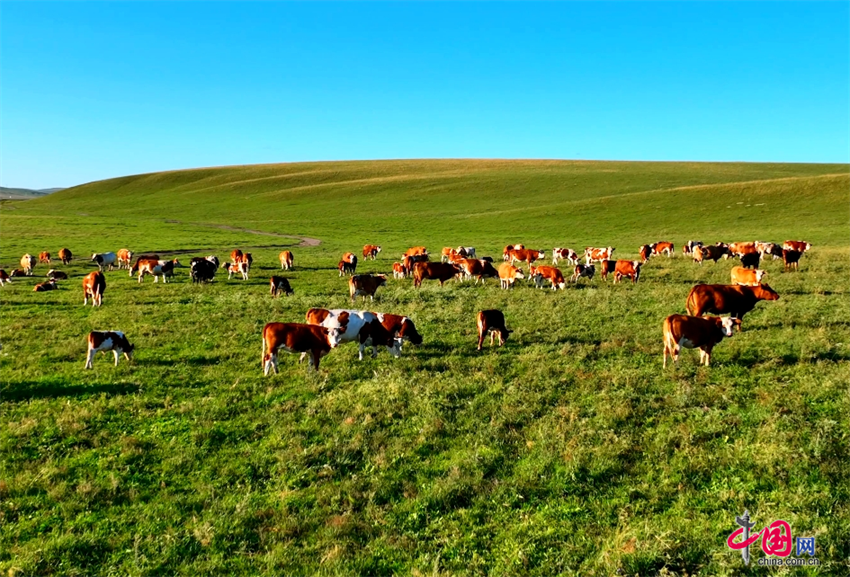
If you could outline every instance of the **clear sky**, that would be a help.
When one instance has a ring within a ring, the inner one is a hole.
[[[23,3],[3,1],[0,14],[0,185],[37,188],[72,185],[115,176],[189,167],[311,160],[400,158],[528,158],[836,162],[850,162],[850,3],[689,2],[553,3],[203,3],[199,2]]]

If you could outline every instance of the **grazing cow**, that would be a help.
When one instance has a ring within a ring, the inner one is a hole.
[[[138,274],[138,282],[142,284],[144,275],[151,274],[154,278],[154,282],[157,283],[161,275],[163,283],[167,283],[167,277],[173,277],[174,269],[182,266],[176,258],[172,260],[144,260],[139,263]]]
[[[576,283],[580,277],[585,277],[592,281],[595,273],[595,265],[576,264],[573,275],[571,277],[570,281]]]
[[[461,256],[458,251],[453,248],[449,247],[444,247],[441,252],[441,262],[446,262],[453,261]]]
[[[509,261],[512,265],[516,262],[526,262],[529,266],[537,260],[541,260],[545,258],[545,252],[543,251],[527,249],[512,249],[509,254]]]
[[[294,294],[294,292],[287,278],[276,276],[272,276],[270,280],[270,293],[273,297],[277,297],[281,292],[287,296]]]
[[[631,278],[633,283],[637,283],[639,279],[642,263],[637,260],[633,261],[625,260],[617,260],[615,265],[614,276],[614,284],[617,284],[623,278]]]
[[[728,247],[729,255],[732,256],[741,256],[747,254],[757,253],[756,242],[737,242],[729,243]]]
[[[271,369],[278,375],[278,361],[277,354],[280,349],[292,353],[305,353],[309,355],[309,366],[318,372],[320,359],[339,344],[339,329],[329,329],[323,326],[294,323],[269,323],[264,326],[262,336],[262,363],[264,374],[268,375]]]
[[[567,248],[555,247],[552,252],[553,260],[552,264],[557,267],[559,260],[566,260],[574,265],[578,263],[578,257],[574,250]]]
[[[694,286],[687,297],[686,306],[688,313],[694,316],[701,316],[706,313],[723,314],[729,313],[732,317],[742,320],[744,315],[752,310],[760,300],[774,301],[779,299],[779,295],[765,283],[754,287],[735,285],[700,285]]]
[[[346,274],[355,274],[357,265],[357,257],[351,253],[347,253],[343,257],[343,259],[339,261],[338,266],[339,274],[340,278]],[[349,259],[345,258],[349,256]]]
[[[50,252],[42,251],[39,255],[39,263],[50,264],[51,259],[51,255]]]
[[[775,243],[771,243],[757,242],[756,245],[758,251],[762,258],[766,258],[768,255],[772,256],[772,259],[775,260],[782,257],[782,247]]]
[[[740,259],[743,267],[753,269],[757,269],[760,263],[760,258],[761,256],[759,252],[749,252],[740,255]]]
[[[607,277],[609,273],[615,273],[617,261],[613,260],[603,260],[599,262],[599,269],[600,275],[603,280],[607,282]]]
[[[374,313],[387,331],[391,333],[396,338],[408,341],[417,346],[422,343],[422,337],[417,331],[414,323],[409,317],[401,315],[382,313]]]
[[[26,272],[26,271],[19,269],[14,269],[10,275],[12,278],[19,277],[23,277],[28,276]]]
[[[643,263],[646,263],[652,255],[652,250],[651,245],[644,244],[639,249],[639,255]]]
[[[125,248],[121,248],[117,253],[117,258],[118,268],[121,269],[125,267],[129,270],[131,267],[131,263],[133,255],[133,252]]]
[[[783,244],[782,248],[788,250],[794,250],[799,252],[804,253],[811,249],[811,244],[804,241],[786,240]]]
[[[758,286],[766,274],[765,270],[751,270],[741,267],[734,267],[731,271],[731,281],[733,285],[754,286]]]
[[[68,275],[63,272],[52,269],[48,271],[46,277],[57,280],[68,280]]]
[[[703,245],[702,241],[688,240],[683,246],[682,250],[684,255],[692,255],[695,248],[698,247],[702,247]]]
[[[151,261],[156,262],[160,260],[160,256],[157,254],[144,254],[137,257],[135,263],[131,268],[129,272],[129,276],[132,277],[137,275],[141,264],[146,261]]]
[[[525,278],[522,270],[509,263],[502,263],[498,270],[500,281],[500,287],[503,289],[508,289],[512,288],[516,280]]]
[[[507,262],[510,258],[510,254],[512,250],[521,250],[526,248],[523,244],[515,244],[513,245],[506,245],[503,251],[503,260]]]
[[[372,245],[368,244],[363,246],[363,255],[364,259],[369,259],[376,260],[377,256],[381,251],[381,246],[377,245]]]
[[[251,253],[244,253],[241,262],[245,264],[247,269],[250,270],[251,267],[253,263],[253,258]]]
[[[731,317],[700,317],[675,314],[667,317],[663,324],[663,341],[664,345],[663,360],[663,367],[666,368],[668,353],[676,365],[677,363],[681,347],[690,348],[698,348],[700,352],[700,365],[709,366],[712,348],[725,337],[731,337],[733,326],[740,326],[741,320]]]
[[[693,259],[701,265],[704,260],[712,260],[715,264],[721,257],[728,256],[728,248],[724,245],[709,245],[705,246],[698,246],[693,248]]]
[[[501,311],[493,309],[480,311],[477,316],[478,340],[477,350],[481,351],[487,334],[489,333],[491,338],[491,347],[494,346],[495,337],[498,333],[500,347],[507,341],[511,331],[506,328],[504,315]]]
[[[613,253],[616,249],[613,247],[602,248],[586,247],[584,252],[585,264],[590,264],[594,262],[600,262],[606,260],[610,260]]]
[[[35,285],[33,292],[42,292],[59,289],[57,284],[56,280],[51,278],[47,281]]]
[[[215,275],[217,268],[216,264],[208,258],[195,257],[191,259],[190,266],[190,276],[193,283],[210,282],[214,280]]]
[[[398,337],[384,326],[376,313],[366,311],[339,309],[330,310],[313,308],[307,311],[306,319],[309,324],[320,325],[326,328],[338,330],[340,343],[356,341],[359,345],[359,360],[363,360],[363,354],[367,346],[372,346],[372,358],[377,356],[377,347],[386,346],[389,353],[397,359],[401,354],[402,338]]]
[[[412,256],[417,257],[426,256],[428,253],[426,247],[422,246],[418,246],[416,247],[412,247],[407,250],[402,256]]]
[[[34,268],[37,262],[36,258],[28,253],[21,257],[20,264],[25,273],[26,276],[32,276]]]
[[[100,271],[103,273],[104,267],[108,267],[108,271],[112,271],[117,264],[117,255],[113,252],[109,252],[105,253],[94,253],[91,258],[91,261],[96,263]]]
[[[293,256],[292,251],[286,250],[279,253],[279,258],[281,265],[281,270],[288,270],[292,269],[293,263]]]
[[[475,247],[466,247],[460,246],[457,248],[457,252],[462,258],[473,259],[477,258],[476,255],[476,251]]]
[[[653,256],[659,256],[665,253],[668,257],[672,257],[674,250],[674,244],[670,242],[665,241],[661,241],[651,244],[650,246]]]
[[[72,260],[73,255],[69,248],[62,248],[59,252],[59,257],[64,265],[69,264]]]
[[[1,269],[0,270],[0,286],[6,285],[4,284],[12,281],[10,277],[6,272],[5,270]]]
[[[420,288],[423,280],[438,280],[442,288],[444,282],[463,272],[457,265],[446,263],[441,263],[419,262],[414,265],[413,269],[414,287]]]
[[[232,263],[237,264],[241,262],[244,255],[242,251],[239,249],[234,249],[230,254],[231,261]]]
[[[112,351],[114,355],[114,365],[117,366],[122,353],[128,361],[132,361],[134,350],[134,345],[130,343],[123,332],[117,331],[93,331],[88,334],[87,341],[88,349],[86,358],[85,369],[93,369],[93,360],[97,352],[105,353],[108,351]]]
[[[357,296],[369,296],[370,300],[374,300],[374,296],[378,288],[386,285],[387,277],[382,273],[377,275],[353,275],[349,280],[350,297],[353,303]]]
[[[543,288],[543,280],[550,280],[552,290],[565,289],[566,285],[566,282],[562,273],[558,268],[550,266],[543,265],[536,267],[531,267],[528,274],[532,277],[539,288]]]
[[[798,265],[799,261],[803,254],[804,253],[800,251],[787,249],[783,249],[783,255],[784,269],[786,272],[789,268],[793,268],[794,270],[798,270]]]
[[[404,264],[396,262],[397,263],[393,263],[393,274],[394,278],[399,279],[407,278],[408,271]]]
[[[232,279],[233,274],[240,274],[244,280],[248,280],[249,276],[249,271],[248,266],[246,262],[239,262],[237,263],[224,263],[221,267],[227,270],[228,276],[228,280]]]
[[[458,264],[468,278],[475,278],[475,285],[480,281],[484,283],[486,278],[493,278],[498,277],[498,271],[493,267],[491,263],[483,260],[470,258],[471,259],[461,259]]]
[[[105,277],[101,271],[95,271],[86,275],[83,279],[82,283],[84,294],[84,306],[87,305],[90,296],[92,300],[92,306],[101,306],[103,297],[106,287]]]

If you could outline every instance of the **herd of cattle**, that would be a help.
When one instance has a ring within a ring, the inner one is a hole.
[[[731,284],[694,285],[686,300],[688,315],[672,314],[663,323],[663,365],[666,369],[668,355],[677,363],[681,347],[700,349],[700,363],[708,366],[713,347],[736,328],[740,332],[743,317],[762,300],[777,300],[780,296],[762,281],[766,272],[757,268],[763,258],[782,259],[786,270],[797,270],[800,259],[812,246],[805,241],[787,241],[781,245],[756,241],[705,245],[699,241],[687,241],[681,251],[701,265],[705,260],[739,258],[742,264],[731,269]],[[517,280],[527,278],[540,289],[549,281],[552,290],[565,289],[568,282],[558,266],[560,260],[572,265],[571,284],[584,278],[591,282],[598,271],[604,281],[611,273],[615,284],[625,278],[637,284],[642,268],[652,256],[673,256],[675,247],[671,242],[657,242],[639,247],[640,260],[613,260],[614,247],[584,249],[582,264],[574,249],[555,247],[552,252],[552,266],[542,265],[546,251],[528,249],[522,244],[506,245],[498,268],[491,257],[478,258],[474,247],[443,248],[439,262],[432,262],[425,246],[411,247],[392,268],[395,279],[412,278],[414,287],[419,288],[424,280],[437,280],[441,286],[450,279],[484,281],[498,277],[502,289],[512,289]],[[343,342],[359,342],[361,360],[366,347],[371,345],[373,358],[384,345],[392,356],[399,357],[404,340],[419,345],[423,339],[407,316],[346,309],[309,309],[305,323],[268,323],[262,332],[262,365],[264,373],[278,372],[278,350],[300,354],[318,371],[320,359]],[[106,285],[105,270],[126,269],[142,283],[146,274],[165,283],[182,265],[178,259],[166,260],[155,254],[146,254],[133,259],[133,251],[122,249],[117,252],[95,253],[90,259],[99,268],[82,279],[84,305],[102,306]],[[225,270],[230,280],[235,274],[247,281],[253,261],[252,255],[237,249],[230,253],[230,262],[221,263],[215,255],[192,258],[189,266],[192,283],[212,282],[218,270]],[[359,296],[374,298],[376,291],[388,281],[385,274],[356,274],[358,256],[348,251],[338,263],[339,276],[349,275],[349,292],[352,303]],[[134,347],[121,331],[94,331],[89,334],[86,368],[91,368],[95,353],[113,351],[116,366],[121,355],[131,360]],[[477,313],[478,351],[489,333],[492,346],[497,335],[502,346],[510,334],[501,310],[484,310]],[[15,277],[32,276],[36,264],[51,264],[51,253],[42,251],[37,258],[27,253],[20,259],[21,268],[8,273],[0,268],[0,287]],[[53,291],[68,274],[51,268],[45,282],[35,285],[34,292]],[[271,296],[294,294],[287,278],[273,275],[270,279]],[[278,255],[282,271],[293,269],[293,253],[287,249]],[[376,260],[382,248],[377,245],[364,245],[362,258]],[[65,247],[58,252],[59,260],[67,266],[74,255]],[[724,318],[705,315],[709,313],[731,315]],[[527,275],[517,264],[527,264]]]

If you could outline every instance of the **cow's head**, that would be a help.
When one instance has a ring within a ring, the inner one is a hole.
[[[327,336],[328,344],[331,348],[335,348],[340,344],[341,340],[341,331],[339,327],[322,327],[324,332]]]
[[[760,284],[753,288],[753,294],[760,300],[764,300],[773,301],[779,299],[779,294],[774,291],[769,285],[765,284]]]
[[[523,272],[522,269],[518,268],[515,271],[515,278],[520,279],[524,279],[525,277]]]
[[[724,337],[731,337],[733,334],[733,329],[736,325],[740,328],[741,320],[733,317],[724,317],[722,318],[718,317],[717,320],[719,328],[722,330]]]
[[[93,262],[100,262],[102,259],[99,254],[95,253],[93,253],[91,259],[89,259]]]
[[[755,272],[756,278],[756,280],[760,285],[762,280],[767,273],[763,270],[757,269]]]
[[[423,341],[422,337],[417,331],[413,322],[409,318],[405,318],[401,323],[401,327],[398,333],[399,337],[409,340],[413,345],[420,345]]]

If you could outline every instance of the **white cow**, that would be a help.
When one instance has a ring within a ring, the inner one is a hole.
[[[372,346],[372,357],[377,357],[378,345],[385,345],[389,353],[396,358],[400,356],[403,339],[394,337],[384,328],[378,315],[373,312],[343,309],[331,309],[320,325],[330,329],[337,328],[340,332],[340,342],[350,342],[355,341],[359,343],[359,359],[362,360],[366,346]],[[310,312],[308,312],[308,322],[310,322]]]
[[[111,272],[118,263],[118,258],[115,252],[108,252],[106,253],[94,253],[91,258],[91,261],[96,262],[101,272],[106,265]]]

